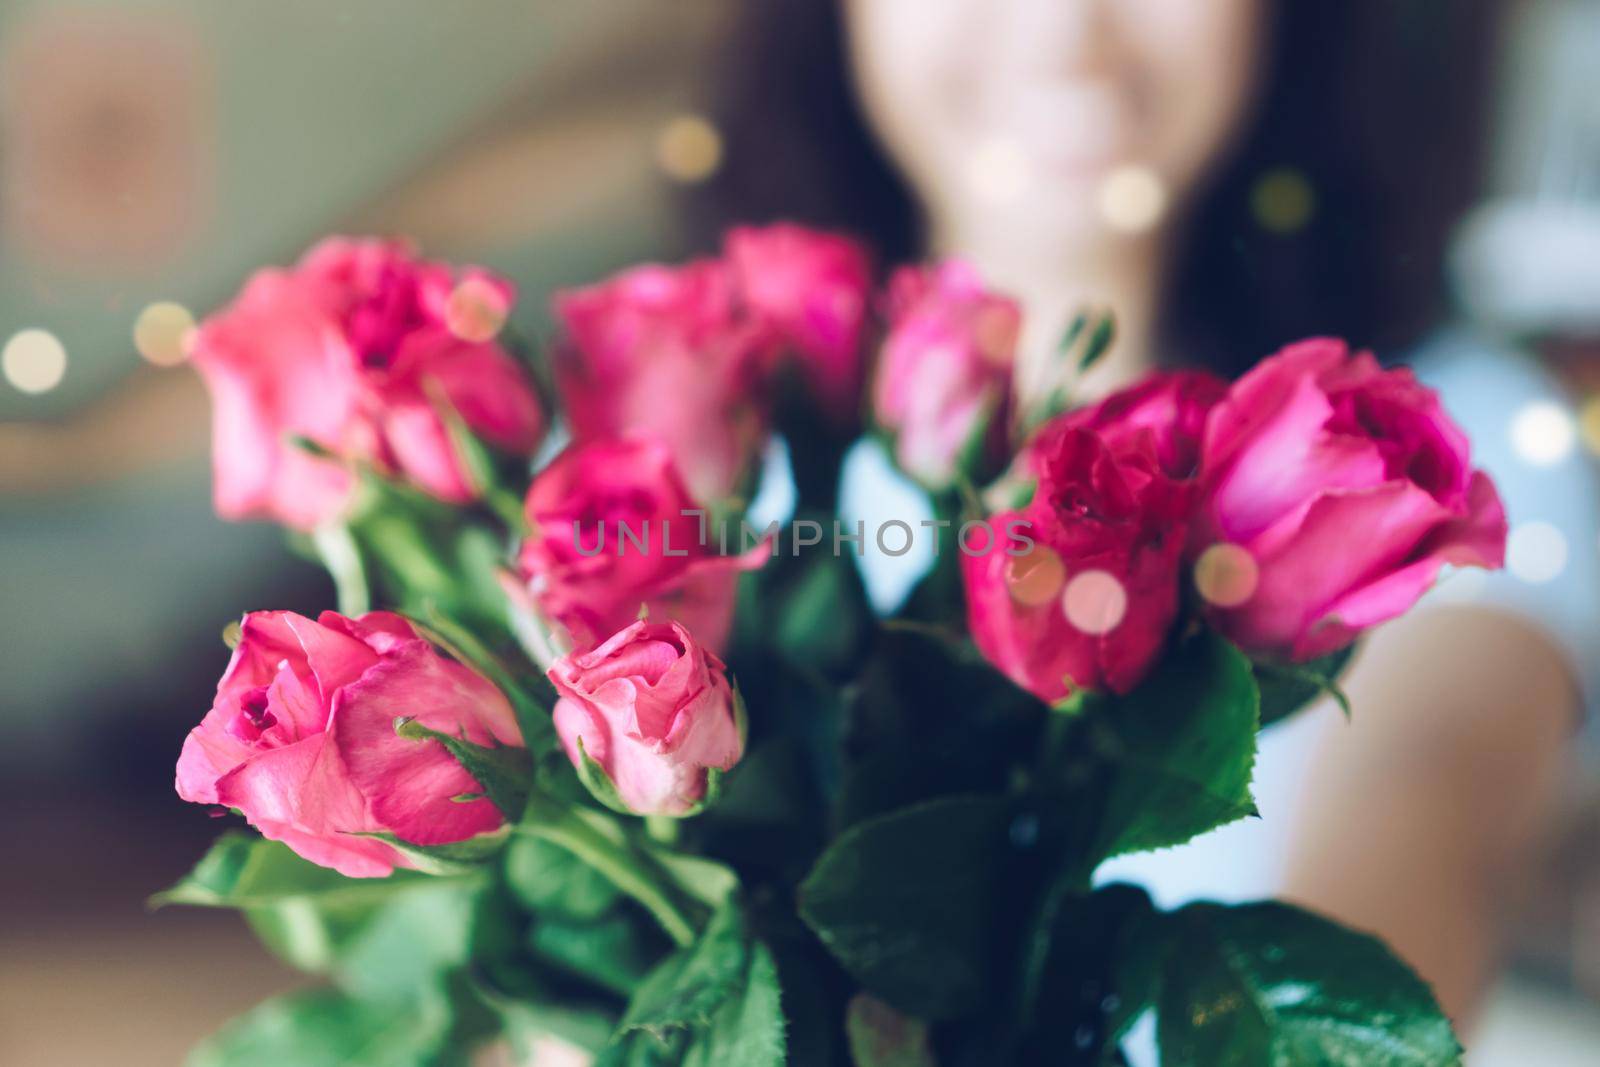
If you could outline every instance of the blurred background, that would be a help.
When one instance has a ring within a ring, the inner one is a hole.
[[[275,527],[222,524],[210,514],[209,408],[197,376],[179,365],[184,326],[227,300],[254,267],[288,261],[326,232],[407,234],[434,256],[491,265],[522,286],[516,325],[528,337],[546,334],[544,296],[644,258],[677,258],[705,243],[690,206],[731,178],[782,164],[720,122],[718,73],[744,48],[738,0],[426,3],[421,0],[101,0],[8,0],[0,8],[0,811],[0,1063],[168,1065],[225,1018],[297,979],[266,956],[232,914],[143,910],[144,897],[180,877],[218,829],[206,811],[175,799],[171,770],[184,734],[204,711],[227,656],[220,629],[247,608],[316,610],[333,602],[321,571],[289,555]],[[1504,450],[1529,476],[1591,469],[1600,442],[1600,1],[1521,0],[1496,9],[1482,49],[1487,102],[1406,131],[1418,155],[1462,123],[1483,137],[1449,222],[1437,317],[1539,362],[1557,391],[1527,402],[1491,391],[1485,403]],[[1600,1019],[1600,761],[1579,753],[1560,808],[1518,884],[1507,963],[1469,1045],[1473,1065],[1595,1063]],[[1377,189],[1360,213],[1325,195],[1316,166],[1273,160],[1237,225],[1273,242],[1337,241],[1348,228],[1397,224],[1417,188]],[[1510,583],[1562,589],[1586,609],[1600,598],[1592,515],[1566,526],[1557,509],[1513,532]],[[1395,0],[1422,34],[1448,23],[1454,5]]]

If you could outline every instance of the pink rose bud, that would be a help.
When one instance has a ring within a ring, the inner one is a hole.
[[[725,235],[725,253],[748,304],[774,324],[783,342],[799,358],[801,370],[824,407],[840,422],[857,417],[862,383],[864,340],[872,283],[869,259],[860,243],[842,235],[816,231],[792,224],[777,224],[765,227],[737,227]]]
[[[553,713],[555,728],[575,766],[586,776],[597,767],[615,792],[615,799],[626,809],[639,814],[682,815],[693,813],[707,797],[709,771],[727,771],[741,758],[743,747],[741,716],[722,661],[699,645],[683,625],[638,621],[620,630],[597,648],[562,658],[548,672],[560,696]]]
[[[948,488],[967,461],[1003,446],[1008,418],[1011,373],[1022,319],[1016,302],[985,289],[975,270],[963,262],[950,261],[932,268],[902,268],[891,278],[889,298],[890,329],[882,349],[873,392],[876,421],[895,435],[895,457],[902,469],[932,489]]]
[[[703,508],[684,486],[667,445],[652,436],[597,441],[571,446],[535,477],[524,504],[530,531],[519,553],[519,569],[541,614],[564,629],[575,649],[591,648],[646,613],[655,621],[676,620],[691,628],[711,648],[722,648],[730,630],[739,571],[761,564],[766,550],[757,547],[742,557],[718,554],[722,539]],[[739,530],[729,528],[730,549],[738,551]]]
[[[556,294],[552,307],[566,334],[557,352],[557,380],[575,439],[588,441],[636,432],[655,434],[670,447],[682,475],[697,499],[714,503],[737,494],[768,435],[767,388],[776,351],[771,327],[742,301],[733,272],[721,261],[704,260],[677,267],[650,265],[633,268],[597,285]]]
[[[1206,420],[1211,408],[1227,394],[1228,382],[1200,370],[1156,373],[1134,385],[1114,393],[1095,405],[1066,413],[1047,424],[1023,452],[1029,459],[1029,473],[1036,475],[1034,457],[1053,455],[1059,447],[1058,437],[1075,429],[1091,429],[1116,453],[1139,449],[1155,456],[1162,471],[1169,477],[1188,480],[1196,474]]]
[[[514,357],[491,338],[515,296],[509,283],[474,267],[458,272],[446,265],[417,259],[399,242],[331,238],[314,247],[290,270],[264,270],[254,275],[231,305],[200,324],[192,343],[192,358],[212,393],[214,488],[217,511],[227,519],[266,517],[303,530],[338,514],[347,502],[352,477],[341,460],[365,462],[386,475],[401,477],[442,500],[465,503],[478,494],[449,430],[453,418],[501,450],[530,455],[543,436],[543,418],[535,394]],[[337,458],[314,457],[292,443],[293,437],[305,437]]]
[[[1158,657],[1178,610],[1180,564],[1193,488],[1162,474],[1152,450],[1113,451],[1095,433],[1081,428],[1046,434],[1051,450],[1038,456],[1039,484],[1031,503],[1020,511],[997,514],[988,520],[997,537],[992,551],[962,555],[970,629],[982,655],[1015,682],[1049,703],[1084,688],[1124,693],[1135,687]]]
[[[387,832],[410,844],[435,845],[464,840],[499,827],[504,816],[487,798],[456,800],[484,790],[440,743],[397,736],[395,718],[410,717],[421,726],[481,745],[523,745],[513,712],[503,694],[477,674],[440,654],[401,616],[376,611],[355,620],[327,611],[315,621],[290,612],[256,612],[244,616],[239,640],[209,713],[189,734],[177,764],[176,791],[186,801],[236,808],[267,838],[281,841],[306,859],[353,877],[383,876],[411,862],[391,845],[361,833]]]
[[[1504,511],[1491,480],[1469,464],[1469,440],[1444,411],[1436,395],[1403,369],[1383,370],[1369,352],[1351,355],[1343,341],[1317,338],[1289,347],[1243,375],[1209,415],[1201,463],[1203,497],[1190,545],[1203,573],[1224,545],[1226,582],[1196,581],[1220,630],[1250,651],[1306,661],[1348,645],[1362,631],[1405,612],[1428,589],[1445,565],[1497,568],[1503,564],[1507,528]]]

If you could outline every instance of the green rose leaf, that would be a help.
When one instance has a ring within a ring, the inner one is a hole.
[[[1364,1067],[1444,1067],[1459,1064],[1462,1050],[1428,987],[1378,940],[1279,902],[1231,906],[1195,903],[1162,919],[1164,960],[1157,1010],[1162,1063],[1171,1067],[1280,1063],[1360,1064]]]
[[[368,1067],[435,1067],[463,1062],[448,1051],[452,1017],[443,994],[423,999],[414,1010],[398,1012],[387,1006],[374,1005],[333,990],[311,990],[270,999],[229,1024],[191,1052],[186,1067],[347,1067],[353,1063]]]
[[[1096,753],[1108,767],[1099,850],[1101,858],[1179,845],[1206,831],[1255,813],[1249,790],[1257,734],[1258,697],[1249,662],[1231,644],[1207,632],[1178,644],[1150,677],[1127,697],[1090,701],[1081,713],[1094,715],[1091,735]]]
[[[993,930],[1011,819],[1007,802],[998,798],[965,796],[936,800],[860,822],[839,836],[817,862],[799,889],[801,917],[838,961],[864,987],[903,1012],[934,1020],[972,1012],[992,985]]]
[[[1338,686],[1338,680],[1353,657],[1356,645],[1352,644],[1331,654],[1301,664],[1257,662],[1253,667],[1260,691],[1261,705],[1261,726],[1265,727],[1287,717],[1325,695],[1331,695],[1348,716],[1350,712],[1348,701]]]
[[[738,1064],[742,1067],[779,1067],[786,1062],[786,1038],[775,962],[769,950],[752,937],[743,910],[735,900],[718,909],[694,943],[674,953],[653,970],[634,995],[613,1040],[597,1061],[596,1067],[648,1064],[669,1064],[698,1067]]]
[[[565,848],[537,837],[524,834],[517,836],[505,854],[505,878],[509,891],[520,904],[537,915],[553,915],[579,922],[597,919],[613,908],[621,895],[611,881]]]
[[[291,965],[313,972],[325,971],[372,916],[405,890],[429,883],[429,876],[401,870],[385,878],[353,879],[300,858],[286,846],[245,831],[230,831],[219,838],[190,874],[169,889],[150,898],[152,907],[178,904],[239,909],[269,948]]]

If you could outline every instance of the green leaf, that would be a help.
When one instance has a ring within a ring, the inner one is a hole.
[[[612,882],[565,848],[537,837],[520,833],[505,853],[505,877],[509,890],[518,902],[534,913],[553,915],[580,922],[599,918],[614,907],[621,895]]]
[[[352,832],[351,836],[368,837],[383,841],[403,854],[414,864],[416,869],[428,874],[443,875],[467,874],[479,868],[499,854],[513,836],[510,825],[506,824],[495,830],[462,841],[435,845],[422,845],[406,841],[387,831],[370,831]]]
[[[966,796],[936,800],[861,822],[842,833],[818,860],[799,890],[799,914],[844,968],[868,990],[904,1012],[930,1019],[949,1018],[975,1009],[991,986],[994,922],[1010,817],[1005,800]]]
[[[858,994],[849,1002],[846,1018],[846,1028],[853,1067],[937,1067],[929,1042],[929,1030],[926,1023],[899,1013],[885,1003],[867,994]]]
[[[1204,631],[1174,647],[1152,676],[1126,697],[1093,700],[1086,705],[1095,751],[1109,768],[1104,795],[1104,819],[1097,851],[1100,858],[1181,844],[1202,833],[1256,812],[1249,791],[1257,734],[1257,692],[1247,659],[1227,642]]]
[[[1261,708],[1261,724],[1263,728],[1289,716],[1325,695],[1331,695],[1348,717],[1351,709],[1348,700],[1338,686],[1338,680],[1353,657],[1356,646],[1352,644],[1326,656],[1303,663],[1256,662],[1253,671],[1260,690]]]
[[[1166,958],[1159,1001],[1157,1034],[1164,1066],[1179,1067],[1245,1064],[1359,1064],[1363,1067],[1444,1067],[1459,1064],[1462,1049],[1428,988],[1378,940],[1285,904],[1262,903],[1231,907],[1213,904],[1193,904],[1165,918]]]
[[[509,822],[520,818],[526,807],[532,775],[532,764],[528,751],[523,748],[501,745],[486,747],[424,726],[414,719],[402,716],[395,719],[395,732],[399,737],[416,741],[434,741],[440,743],[483,788],[489,798]]]
[[[665,941],[638,909],[617,910],[608,915],[585,921],[575,921],[557,917],[536,917],[529,932],[528,947],[537,956],[608,991],[624,996],[632,994],[659,958]]]
[[[579,779],[590,794],[606,808],[624,815],[631,815],[635,814],[621,798],[616,786],[603,767],[588,754],[581,736],[578,740],[579,759],[576,768]]]
[[[1094,319],[1092,327],[1084,341],[1082,354],[1079,356],[1078,367],[1080,374],[1089,370],[1109,351],[1114,341],[1116,332],[1114,315],[1108,311],[1100,314]]]
[[[680,1064],[684,1067],[720,1067],[726,1063],[749,1067],[778,1067],[785,1063],[786,1044],[776,969],[771,953],[751,936],[743,909],[733,900],[716,911],[698,940],[664,960],[641,985],[630,1002],[613,1041],[597,1063],[597,1067],[650,1063]]]
[[[460,1062],[446,1050],[452,1021],[444,996],[424,998],[414,1010],[398,1012],[389,1007],[370,1004],[334,990],[311,990],[270,999],[233,1021],[190,1053],[187,1067],[433,1067]]]

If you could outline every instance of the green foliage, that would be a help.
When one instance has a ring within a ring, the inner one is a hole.
[[[1261,725],[1265,727],[1287,717],[1325,695],[1331,695],[1348,716],[1351,709],[1348,701],[1338,686],[1338,680],[1354,655],[1357,646],[1353,644],[1326,656],[1300,664],[1259,662],[1253,666],[1261,697]]]
[[[413,718],[400,717],[395,720],[395,733],[406,740],[439,742],[483,788],[488,798],[508,820],[516,820],[526,808],[532,775],[532,762],[526,749],[506,745],[484,746],[424,726]]]
[[[1160,980],[1155,997],[1162,1062],[1167,1067],[1208,1067],[1225,1064],[1360,1064],[1364,1067],[1445,1067],[1460,1063],[1461,1049],[1429,989],[1377,940],[1282,903],[1260,903],[1233,907],[1197,903],[1163,918],[1161,933],[1145,950],[1160,953]]]
[[[467,1060],[450,1049],[451,1015],[443,996],[426,997],[415,1011],[397,1012],[327,988],[294,993],[268,1000],[234,1021],[191,1052],[187,1067],[452,1067]]]
[[[632,998],[611,1044],[600,1055],[596,1067],[644,1064],[672,1064],[687,1067],[718,1067],[727,1063],[748,1067],[777,1067],[785,1063],[786,1038],[775,964],[771,952],[751,935],[744,911],[735,900],[720,908],[694,943],[672,954],[651,973]]]
[[[1182,844],[1199,834],[1256,812],[1249,791],[1258,724],[1257,693],[1248,661],[1228,643],[1204,631],[1177,645],[1146,681],[1125,698],[1088,700],[1084,713],[1091,716],[1090,733],[1096,757],[1105,770],[1102,825],[1096,859]]]
[[[930,1019],[947,1018],[972,1010],[989,990],[995,950],[994,925],[1011,814],[1006,800],[989,797],[956,797],[937,800],[867,820],[848,829],[826,850],[800,888],[799,913],[838,961],[863,987],[904,1012]]]

